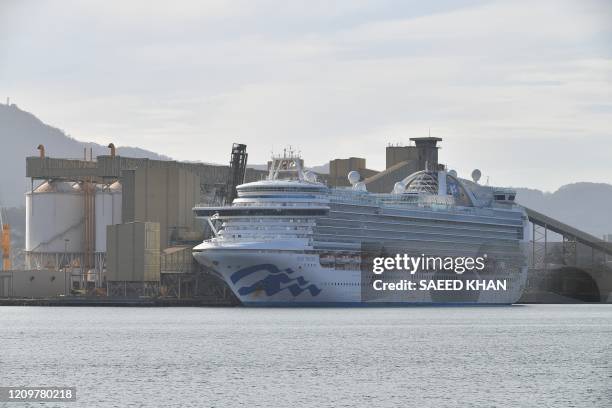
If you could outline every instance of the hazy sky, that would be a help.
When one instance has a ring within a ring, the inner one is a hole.
[[[441,160],[465,177],[477,166],[492,184],[535,187],[550,190],[573,181],[612,182],[612,1],[391,1],[379,0],[315,1],[110,1],[0,0],[0,99],[10,96],[13,102],[78,139],[146,148],[179,159],[227,163],[231,142],[247,143],[250,163],[265,163],[270,153],[290,144],[301,150],[307,163],[317,165],[337,157],[364,156],[370,168],[384,169],[384,147],[388,142],[408,142],[408,138],[428,134],[444,138]]]

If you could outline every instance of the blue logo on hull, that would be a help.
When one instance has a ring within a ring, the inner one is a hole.
[[[288,290],[294,297],[306,291],[310,292],[311,296],[316,296],[322,291],[316,285],[311,284],[301,276],[293,278],[290,275],[294,273],[293,269],[288,268],[282,271],[272,264],[260,264],[241,269],[232,274],[230,280],[235,284],[245,277],[262,270],[268,271],[268,275],[264,278],[248,286],[244,286],[238,289],[238,293],[243,296],[263,290],[267,296],[272,296],[284,290]]]

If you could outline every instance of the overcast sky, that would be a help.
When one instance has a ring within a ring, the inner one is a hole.
[[[563,184],[578,181],[612,182],[612,1],[540,1],[393,1],[379,0],[315,1],[110,1],[0,0],[0,99],[8,97],[21,108],[81,140],[143,147],[179,159],[227,163],[232,142],[247,143],[250,163],[264,163],[271,153],[291,144],[301,151],[308,165],[318,165],[336,157],[364,156],[369,168],[384,169],[384,148],[388,142],[407,143],[409,138],[429,134],[444,138],[440,159],[465,177],[477,167],[491,183],[554,190]]]

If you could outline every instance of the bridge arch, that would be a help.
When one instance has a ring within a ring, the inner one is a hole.
[[[585,270],[579,267],[567,266],[555,270],[553,275],[550,277],[548,282],[549,290],[560,295],[586,302],[601,302],[600,288],[596,280]]]

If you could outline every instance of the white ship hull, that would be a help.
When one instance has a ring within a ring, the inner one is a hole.
[[[195,248],[194,255],[197,261],[211,270],[226,282],[232,291],[242,304],[248,306],[371,306],[411,304],[460,304],[464,305],[485,304],[509,304],[516,303],[520,297],[525,283],[527,270],[523,268],[515,273],[513,279],[506,280],[508,276],[503,271],[496,277],[509,282],[505,291],[474,291],[460,295],[456,293],[427,290],[381,292],[379,297],[364,299],[364,285],[372,285],[362,281],[362,272],[357,268],[340,270],[321,266],[319,262],[319,254],[300,251],[273,251],[229,249],[213,248],[205,243]],[[437,278],[433,275],[419,276],[419,280],[430,281]]]

